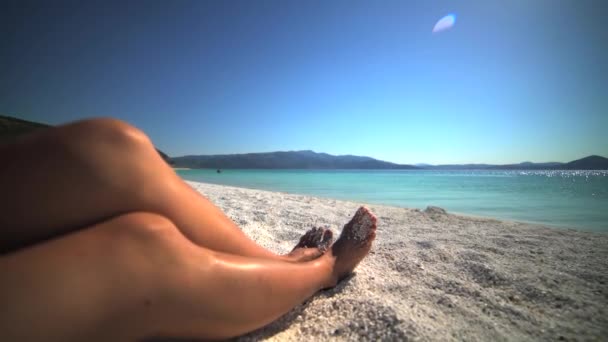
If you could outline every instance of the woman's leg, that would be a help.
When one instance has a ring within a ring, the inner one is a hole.
[[[330,251],[314,261],[295,263],[259,258],[251,258],[217,252],[197,246],[183,236],[169,220],[156,214],[144,213],[126,214],[85,229],[0,257],[0,296],[3,306],[0,316],[0,329],[7,340],[133,340],[137,338],[159,336],[209,338],[225,338],[242,334],[271,322],[322,288],[333,286],[341,278],[352,271],[369,250],[375,235],[375,218],[362,208],[348,225]]]
[[[4,213],[0,217],[2,232],[0,252],[10,250],[102,221],[129,212],[143,211],[157,213],[170,219],[193,242],[213,250],[246,256],[284,259],[254,243],[237,226],[209,201],[181,180],[169,166],[162,160],[147,137],[139,130],[123,122],[112,119],[92,119],[50,129],[26,137],[17,143],[0,146],[0,206]],[[319,256],[318,250],[295,253],[296,258]],[[202,227],[214,227],[212,232]]]
[[[203,260],[209,257],[208,250],[197,248],[183,257],[189,264],[174,278],[178,282],[172,287],[177,291],[168,291],[175,296],[168,298],[167,311],[163,312],[162,321],[158,326],[166,328],[156,333],[162,336],[209,338],[226,338],[240,335],[257,329],[275,320],[308,298],[321,289],[332,287],[351,272],[368,253],[375,238],[376,224],[376,217],[365,208],[360,208],[352,219],[344,228],[339,238],[328,253],[313,261],[295,264],[272,260],[249,258],[221,253],[211,252],[210,268],[204,271],[196,259],[189,256],[199,254]],[[210,302],[207,298],[218,293],[221,300]],[[196,317],[204,317],[208,320],[201,320]],[[215,275],[211,280],[208,275]]]

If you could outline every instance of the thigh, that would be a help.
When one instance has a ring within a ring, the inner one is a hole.
[[[138,199],[145,192],[155,193],[158,182],[152,182],[144,177],[151,173],[170,182],[176,177],[160,158],[145,135],[135,128],[117,120],[107,119],[93,119],[47,129],[24,137],[13,143],[0,146],[0,207],[4,211],[0,218],[0,252],[11,250],[103,221],[118,215],[135,211],[157,211],[144,207]]]
[[[189,243],[169,221],[160,215],[146,213],[130,213],[110,219],[99,224],[0,257],[0,300],[2,307],[0,314],[0,330],[6,340],[133,340],[143,335],[153,333],[154,317],[152,307],[163,291],[163,279],[171,278],[171,271],[179,268],[183,259],[176,244]]]
[[[275,259],[283,259],[258,245],[250,239],[218,208],[184,182],[159,156],[153,145],[143,132],[123,122],[111,119],[92,119],[50,129],[27,137],[16,143],[0,147],[0,207],[4,211],[0,218],[0,254],[80,229],[128,212],[145,211],[158,213],[171,219],[186,237],[195,243],[210,249],[239,255]]]

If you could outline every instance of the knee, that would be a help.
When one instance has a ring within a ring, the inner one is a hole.
[[[63,137],[67,142],[91,149],[96,151],[100,149],[110,149],[115,153],[132,153],[137,150],[149,150],[154,148],[150,140],[143,131],[121,120],[110,118],[94,118],[70,124],[60,128]]]
[[[109,225],[109,229],[105,231],[106,236],[115,257],[122,260],[137,261],[139,266],[133,268],[133,272],[142,272],[141,275],[145,275],[147,271],[161,268],[166,263],[181,264],[182,256],[179,246],[183,244],[184,236],[170,219],[158,214],[146,212],[135,212],[118,216]]]
[[[178,233],[178,230],[174,223],[168,218],[159,214],[147,212],[135,212],[120,216],[117,220],[120,220],[120,224],[114,226],[120,231],[116,233],[116,236],[120,238],[134,239],[145,242],[162,241],[171,237]]]

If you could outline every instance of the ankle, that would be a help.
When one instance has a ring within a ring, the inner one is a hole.
[[[326,275],[325,280],[322,285],[321,289],[331,288],[336,286],[338,282],[338,277],[335,271],[336,263],[336,258],[329,250],[320,257],[313,261],[316,265],[317,264],[322,274]]]

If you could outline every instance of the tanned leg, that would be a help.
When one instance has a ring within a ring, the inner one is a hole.
[[[354,217],[344,228],[340,237],[327,253],[319,258],[309,262],[293,264],[272,260],[246,258],[219,253],[211,253],[211,265],[208,271],[202,271],[196,259],[188,259],[190,264],[176,278],[180,284],[188,284],[179,291],[173,292],[176,296],[168,300],[167,310],[161,320],[166,323],[157,326],[165,328],[156,334],[160,336],[185,337],[220,339],[237,336],[257,329],[275,320],[308,298],[321,289],[332,287],[349,274],[368,253],[375,238],[376,218],[365,208],[360,208]],[[222,301],[209,302],[207,298],[212,293],[224,293]],[[208,251],[198,248],[199,255],[206,255]],[[200,320],[195,317],[206,317],[214,319]],[[207,278],[213,273],[213,279]],[[192,255],[198,254],[193,250]]]
[[[293,261],[317,257],[322,253],[315,248],[297,251],[286,257],[278,256],[253,242],[218,208],[181,180],[169,166],[162,160],[147,137],[139,130],[121,121],[110,119],[93,119],[46,130],[27,137],[16,143],[0,146],[0,208],[4,208],[0,220],[1,233],[0,252],[14,249],[100,222],[125,213],[141,211],[157,213],[168,218],[181,230],[184,235],[195,243],[213,250],[240,255]],[[213,231],[208,231],[203,227],[212,227]]]
[[[99,340],[125,341],[148,337],[228,338],[254,330],[274,320],[321,289],[333,286],[356,267],[369,251],[375,235],[375,218],[363,207],[344,229],[340,238],[327,253],[313,261],[296,263],[260,258],[253,258],[217,252],[192,244],[167,218],[151,213],[131,213],[113,218],[88,228],[0,257],[0,297],[4,306],[0,316],[0,330],[6,340],[50,341]]]

